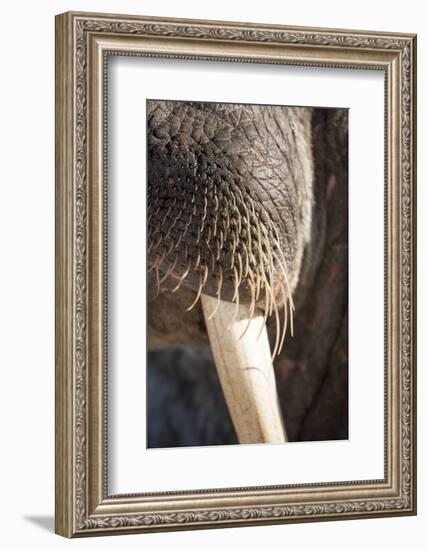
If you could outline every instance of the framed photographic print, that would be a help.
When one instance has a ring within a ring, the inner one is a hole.
[[[409,34],[340,30],[69,12],[56,17],[56,533],[67,537],[416,514],[415,345],[415,205],[416,36]]]

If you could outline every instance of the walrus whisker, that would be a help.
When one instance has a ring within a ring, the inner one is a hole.
[[[185,310],[188,312],[196,305],[196,304],[199,299],[202,292],[202,288],[203,288],[201,281],[201,274],[199,274],[199,287],[195,298],[191,305]]]
[[[276,357],[280,340],[280,318],[276,301],[273,295],[273,300],[275,316],[276,324],[276,337],[274,349],[273,349],[271,361],[274,362],[275,357]]]
[[[173,264],[171,264],[164,275],[163,276],[160,280],[160,284],[161,284],[174,272],[176,265],[178,261],[178,256],[179,255],[175,254],[175,258]]]
[[[278,353],[279,354],[280,354],[284,343],[287,326],[287,298],[284,286],[283,285],[281,281],[280,283],[280,287],[283,298],[284,303],[283,308],[284,313],[283,326],[282,333],[279,346]]]
[[[239,338],[244,336],[254,316],[257,302],[263,297],[264,314],[260,334],[269,318],[274,316],[276,324],[276,337],[273,350],[274,357],[282,351],[287,330],[293,335],[293,317],[294,307],[285,256],[277,228],[265,210],[257,213],[253,199],[247,195],[243,197],[242,192],[237,185],[231,192],[223,190],[211,183],[209,189],[205,185],[187,201],[184,189],[180,198],[174,197],[174,205],[179,205],[178,215],[174,216],[171,225],[164,230],[161,225],[149,229],[149,258],[163,242],[161,255],[157,254],[149,269],[156,272],[157,293],[163,282],[172,277],[177,281],[171,291],[176,293],[190,273],[200,271],[194,301],[186,310],[194,309],[211,275],[217,280],[216,305],[210,315],[210,319],[215,315],[224,296],[224,281],[231,285],[231,302],[235,304],[234,315],[235,321],[242,301],[244,288],[249,301],[248,322]],[[188,263],[181,274],[175,273],[183,246]],[[175,250],[173,260],[161,277],[158,272]],[[159,206],[168,199],[166,193],[164,198],[151,201]],[[166,212],[167,221],[173,209],[170,204]],[[283,321],[279,312],[279,306],[284,308]],[[196,201],[202,192],[202,203]],[[191,249],[187,250],[187,243],[193,243]],[[173,227],[179,227],[178,231],[172,232]],[[212,210],[207,208],[212,203]]]
[[[180,287],[187,276],[190,270],[191,266],[191,259],[189,259],[188,265],[186,269],[180,277],[179,280],[178,284],[171,290],[173,293],[177,291]]]
[[[218,285],[216,295],[217,293],[217,300],[216,305],[214,309],[210,315],[209,314],[208,320],[211,320],[214,316],[216,312],[217,312],[221,302],[221,297],[222,277],[222,269],[220,272],[221,274],[219,279],[218,277]]]

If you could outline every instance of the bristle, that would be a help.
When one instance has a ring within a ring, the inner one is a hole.
[[[279,346],[280,338],[280,318],[278,310],[277,304],[273,296],[274,311],[275,315],[276,327],[276,338],[275,343],[272,354],[272,362],[273,362],[277,354]]]
[[[172,292],[176,292],[180,287],[187,276],[190,270],[191,266],[191,258],[189,258],[187,267],[179,278],[178,284],[172,289]]]
[[[194,308],[209,280],[217,279],[217,304],[209,319],[213,317],[219,308],[224,284],[231,285],[232,289],[231,301],[235,304],[234,319],[237,318],[244,288],[249,300],[248,322],[240,337],[245,334],[255,314],[257,304],[261,301],[264,311],[263,328],[268,318],[275,316],[276,335],[273,351],[273,358],[282,351],[288,326],[292,335],[294,306],[291,293],[286,262],[277,228],[263,206],[259,204],[257,210],[253,199],[236,185],[224,189],[211,181],[203,184],[197,183],[190,194],[185,188],[179,189],[172,183],[162,192],[149,189],[148,213],[148,241],[149,269],[155,273],[156,295],[160,292],[162,284],[169,278],[175,282],[172,292],[177,292],[190,273],[199,279],[195,297],[187,312]],[[179,273],[180,258],[186,262]],[[284,309],[282,321],[279,312],[279,304]]]
[[[217,293],[216,291],[217,297],[217,301],[216,305],[214,309],[208,318],[208,320],[211,320],[217,312],[221,302],[221,298],[222,278],[222,270],[220,267],[220,276],[216,279],[218,280]]]

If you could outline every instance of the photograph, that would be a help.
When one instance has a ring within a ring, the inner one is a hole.
[[[197,102],[148,99],[146,103],[147,149],[147,256],[148,276],[147,447],[167,447],[331,440],[348,439],[348,109],[332,108]]]

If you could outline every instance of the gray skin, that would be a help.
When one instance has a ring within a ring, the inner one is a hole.
[[[230,301],[236,299],[237,285],[240,303],[255,301],[258,308],[265,308],[272,295],[280,307],[297,286],[304,251],[309,242],[313,199],[313,166],[311,146],[311,109],[264,106],[183,102],[149,101],[147,105],[148,143],[149,257],[150,266],[156,266],[156,280],[161,281],[173,266],[173,271],[156,290],[160,293],[175,286],[181,274],[186,274],[182,284],[183,291],[174,297],[179,311],[192,303],[199,288],[203,285],[203,292],[215,297],[220,291],[221,299]],[[178,343],[182,330],[176,325],[169,331],[166,324],[155,338],[176,338]],[[251,293],[251,280],[255,289],[257,280],[261,286],[259,294]]]
[[[268,285],[279,307],[285,306],[283,263],[295,305],[294,338],[287,335],[283,352],[274,360],[279,394],[290,440],[342,439],[348,436],[347,416],[347,110],[337,110],[149,100],[147,104],[147,128],[149,223],[149,265],[156,267],[150,272],[149,345],[151,350],[188,345],[197,349],[209,348],[200,300],[190,311],[185,311],[194,301],[202,284],[204,293],[217,296],[221,271],[221,299],[232,300],[236,293],[236,274],[247,258],[247,273],[240,272],[238,288],[240,303],[252,303],[250,277],[261,277],[258,265],[269,256],[272,268],[267,275]],[[205,435],[198,438],[193,434],[178,435],[176,425],[171,438],[157,426],[160,437],[152,436],[153,446],[224,443],[235,442],[226,412],[215,380],[207,387],[207,380],[215,377],[207,374],[206,353],[202,358],[203,369],[198,368],[193,355],[175,362],[186,366],[171,371],[171,356],[156,352],[150,363],[156,363],[155,388],[151,383],[153,415],[163,414],[191,418],[200,406],[187,399],[187,411],[183,411],[182,396],[171,403],[164,389],[191,379],[191,396],[204,391],[202,401],[214,403],[212,414],[222,418],[216,433],[207,441],[203,425],[191,429]],[[266,293],[260,292],[255,305],[263,310],[268,304]],[[268,322],[269,337],[274,341],[277,326]],[[179,290],[171,292],[180,281]]]

